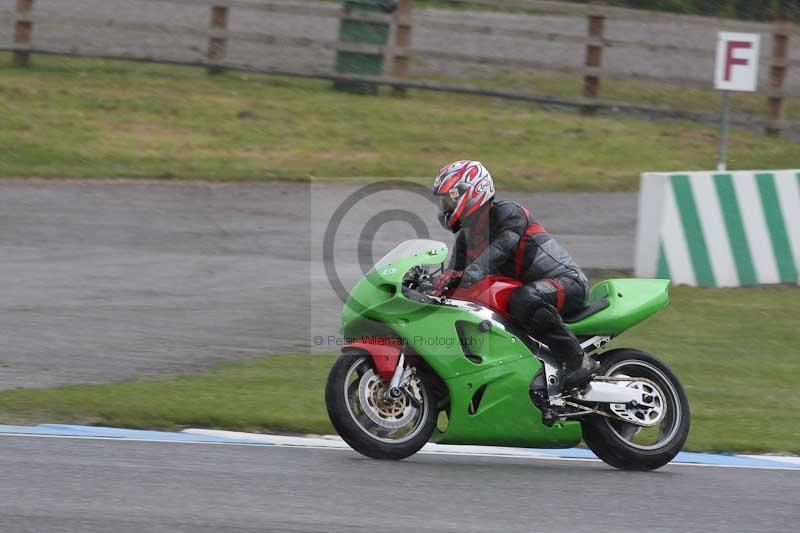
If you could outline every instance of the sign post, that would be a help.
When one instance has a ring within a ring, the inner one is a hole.
[[[756,91],[758,79],[758,66],[760,38],[759,34],[738,33],[730,32],[719,32],[716,53],[715,78],[715,88],[722,91],[720,139],[718,162],[717,170],[726,170],[729,112],[729,91],[752,92]]]
[[[727,151],[729,120],[729,91],[723,89],[722,93],[719,146],[718,155],[717,170],[722,171],[726,170]]]

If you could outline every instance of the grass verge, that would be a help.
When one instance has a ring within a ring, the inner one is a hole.
[[[721,109],[721,93],[711,88],[688,87],[657,82],[628,79],[605,79],[601,81],[600,98],[613,101],[654,106],[668,106],[675,110],[702,113],[719,114]],[[575,98],[583,97],[583,77],[579,75],[550,72],[537,72],[520,69],[497,69],[482,77],[476,76],[455,76],[443,77],[427,73],[423,78],[433,78],[443,82],[496,89],[502,89]],[[758,116],[764,119],[768,116],[768,99],[764,93],[731,92],[728,97],[731,113]],[[800,98],[788,96],[784,100],[786,119],[792,121],[800,120]]]
[[[528,190],[618,191],[636,189],[642,171],[710,168],[714,162],[717,138],[716,128],[686,122],[608,117],[584,117],[572,112],[544,111],[540,105],[482,97],[411,91],[406,98],[360,96],[333,91],[326,82],[233,73],[210,76],[202,69],[112,61],[35,56],[31,69],[12,68],[8,54],[0,54],[0,177],[127,177],[229,179],[284,179],[431,176],[445,162],[466,157],[481,159],[492,171],[501,187]],[[795,168],[800,150],[795,143],[734,130],[730,142],[730,168]],[[545,91],[569,93],[564,82],[551,77]]]
[[[85,385],[43,389],[17,389],[0,394],[0,417],[4,422],[25,424],[46,421],[100,425],[130,428],[180,429],[188,427],[226,428],[247,431],[261,431],[266,430],[296,432],[329,433],[333,431],[326,414],[323,395],[325,379],[335,356],[326,355],[279,355],[223,364],[203,373],[158,381],[141,381],[102,385]]]
[[[670,365],[684,383],[691,402],[693,421],[687,449],[699,451],[778,451],[800,453],[797,429],[800,425],[800,392],[797,387],[800,364],[797,349],[797,318],[800,314],[800,289],[793,287],[768,287],[748,289],[700,289],[673,287],[671,307],[615,341],[615,345],[637,347],[656,354]],[[134,428],[178,429],[190,426],[250,431],[332,432],[325,410],[323,397],[324,381],[334,356],[286,356],[268,357],[223,365],[201,374],[159,381],[61,387],[50,389],[20,389],[0,393],[0,422],[11,423],[62,422]]]

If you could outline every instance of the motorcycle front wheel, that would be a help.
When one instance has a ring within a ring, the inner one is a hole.
[[[689,433],[690,423],[690,411],[688,399],[679,380],[667,366],[651,355],[635,349],[617,349],[603,354],[599,374],[612,377],[644,378],[652,384],[652,392],[658,400],[656,406],[659,416],[659,423],[649,427],[633,424],[617,418],[596,415],[582,421],[583,440],[597,456],[611,466],[625,470],[653,470],[668,464],[681,450]]]
[[[339,435],[356,451],[370,458],[399,460],[413,455],[427,443],[435,429],[437,416],[434,399],[429,388],[421,378],[417,380],[417,399],[405,389],[395,401],[385,401],[386,382],[375,372],[370,354],[362,351],[348,350],[336,360],[329,374],[326,387],[326,404],[330,420]]]

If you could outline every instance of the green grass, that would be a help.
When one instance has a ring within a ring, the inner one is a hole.
[[[721,93],[711,88],[685,87],[663,83],[634,80],[605,79],[601,81],[599,98],[606,100],[653,106],[665,106],[680,111],[719,114],[721,106]],[[433,76],[439,81],[485,88],[502,89],[574,98],[583,97],[583,76],[550,72],[533,72],[520,69],[499,69],[487,77],[452,77]],[[765,119],[768,112],[768,103],[766,95],[759,93],[732,92],[729,96],[730,113],[751,115]],[[800,97],[785,97],[786,120],[800,121]],[[432,78],[429,73],[421,78]]]
[[[614,345],[638,347],[656,354],[672,367],[684,384],[691,401],[693,421],[687,449],[701,451],[776,451],[800,453],[800,391],[796,385],[800,369],[797,345],[797,318],[800,314],[800,287],[768,287],[749,289],[697,289],[680,287],[672,289],[672,305],[665,311],[616,340]],[[61,387],[52,389],[20,389],[0,393],[0,422],[14,423],[61,422],[136,428],[178,429],[190,426],[252,431],[276,431],[329,433],[333,431],[326,417],[323,396],[324,380],[334,356],[274,356],[223,365],[201,374],[159,381]]]
[[[798,318],[800,314],[800,287],[771,286],[745,289],[704,289],[681,287],[671,289],[672,305],[664,312],[621,337],[615,344],[638,347],[664,358],[684,383],[692,406],[692,428],[687,447],[693,450],[756,451],[779,451],[800,453],[800,391],[797,386],[800,369],[800,353],[798,349]]]
[[[539,105],[491,98],[410,91],[408,97],[368,97],[335,92],[324,82],[231,73],[208,77],[203,69],[109,61],[34,56],[32,69],[12,68],[8,54],[0,54],[0,177],[122,177],[228,179],[287,179],[430,176],[445,162],[466,157],[481,159],[492,171],[501,187],[531,190],[565,190],[598,191],[635,190],[642,171],[711,168],[715,160],[717,130],[688,122],[639,120],[617,117],[584,117],[571,112],[543,111]],[[795,168],[800,157],[800,147],[790,142],[734,130],[730,147],[730,168]],[[545,92],[570,92],[557,79]]]
[[[327,433],[332,432],[325,409],[323,394],[325,378],[334,356],[281,355],[223,364],[206,372],[160,381],[142,381],[103,385],[85,385],[46,389],[17,389],[0,394],[0,419],[10,423],[34,423],[40,421],[91,424],[130,428],[178,429],[185,427],[213,427],[251,431],[264,430]]]

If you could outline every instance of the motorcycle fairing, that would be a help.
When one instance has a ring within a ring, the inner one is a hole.
[[[385,338],[366,337],[360,340],[350,343],[343,348],[346,349],[358,349],[369,353],[373,361],[377,374],[387,383],[389,383],[400,359],[400,353],[403,345],[397,339]]]
[[[377,325],[388,330],[387,338],[399,338],[411,353],[417,353],[445,383],[449,392],[448,426],[434,436],[438,442],[453,444],[461,443],[540,447],[572,447],[581,440],[580,423],[575,421],[559,422],[550,428],[538,423],[542,415],[525,392],[542,365],[531,348],[518,338],[508,320],[486,307],[472,303],[467,305],[442,305],[438,302],[412,299],[403,293],[403,277],[414,266],[444,263],[447,256],[447,245],[434,241],[411,241],[403,244],[378,263],[353,289],[343,311],[341,330],[345,337],[358,338],[370,334]],[[569,326],[579,335],[618,334],[666,305],[667,280],[609,280],[592,289],[591,298],[609,298],[609,307]]]

